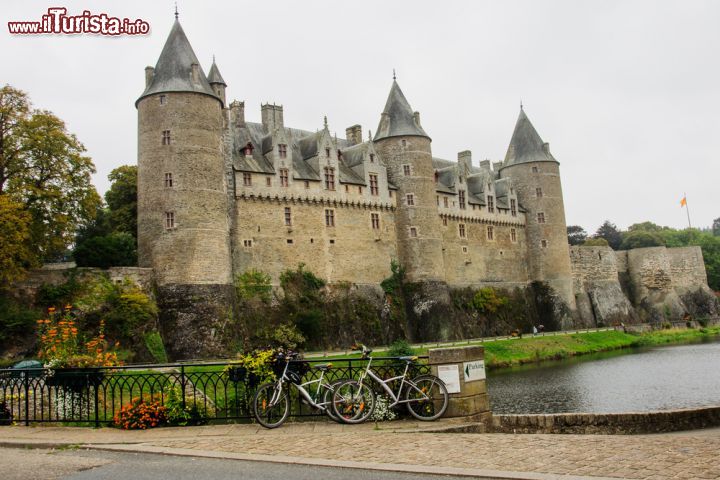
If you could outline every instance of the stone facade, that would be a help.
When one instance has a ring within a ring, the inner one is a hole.
[[[521,108],[504,161],[473,164],[470,151],[459,152],[457,162],[433,157],[431,139],[394,79],[375,136],[364,137],[360,125],[348,127],[344,139],[331,134],[327,119],[314,131],[287,127],[282,105],[262,104],[259,123],[247,121],[244,101],[226,102],[226,83],[214,61],[206,77],[177,19],[155,67],[145,68],[146,88],[138,100],[138,234],[140,267],[152,268],[161,293],[185,297],[160,299],[161,304],[173,305],[171,324],[196,325],[223,321],[224,312],[233,310],[231,287],[234,276],[253,268],[268,273],[276,286],[283,271],[301,264],[330,283],[349,282],[377,292],[380,282],[390,275],[391,260],[404,266],[408,280],[417,284],[415,310],[427,312],[449,303],[449,288],[484,286],[523,287],[533,282],[546,282],[552,289],[563,325],[573,325],[578,311],[603,320],[630,312],[611,267],[587,254],[573,253],[573,266],[568,246],[559,165]],[[677,275],[683,282],[704,280],[697,274],[684,272],[697,266],[697,260],[666,254],[661,268],[652,267],[654,281],[641,269],[628,268],[630,278],[640,285],[668,281],[662,274]],[[187,297],[214,304],[189,308]],[[643,260],[632,251],[626,263],[632,267]],[[603,282],[588,272],[607,267]]]

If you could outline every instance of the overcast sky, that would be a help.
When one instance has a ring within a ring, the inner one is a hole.
[[[679,228],[687,226],[687,216],[679,202],[686,191],[693,226],[709,226],[720,214],[720,61],[720,1],[427,1],[413,0],[313,1],[180,1],[180,21],[207,74],[214,54],[227,85],[228,100],[245,100],[248,121],[260,121],[260,102],[284,104],[285,125],[312,130],[320,128],[325,114],[332,130],[343,136],[346,127],[358,123],[375,132],[396,69],[399,83],[414,109],[419,110],[435,156],[455,160],[458,152],[469,148],[475,164],[484,159],[503,160],[522,101],[526,112],[560,164],[568,224],[579,224],[592,232],[607,218],[623,228],[644,220]],[[101,194],[108,188],[107,173],[120,165],[137,163],[137,122],[134,102],[144,89],[144,66],[155,65],[173,22],[173,1],[12,1],[2,1],[0,47],[2,62],[0,81],[28,92],[35,106],[55,112],[86,146],[98,170],[94,180]],[[38,20],[51,6],[65,6],[72,15],[87,11],[149,21],[151,33],[144,36],[11,36],[6,29],[8,20]]]

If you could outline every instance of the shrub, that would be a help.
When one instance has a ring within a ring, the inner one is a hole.
[[[415,354],[414,350],[408,342],[404,339],[398,339],[390,345],[387,351],[387,356],[394,357],[411,356]]]
[[[89,267],[108,268],[114,266],[137,266],[137,259],[136,240],[130,233],[120,232],[98,237],[92,237],[85,240],[78,244],[73,252],[73,256],[77,265],[83,267]]]
[[[261,349],[246,353],[238,353],[237,360],[230,365],[228,365],[228,369],[240,366],[245,368],[249,374],[254,375],[257,385],[265,382],[274,380],[275,378],[272,367],[276,352],[271,349]]]
[[[183,393],[179,387],[174,386],[166,389],[165,410],[165,415],[167,420],[167,424],[171,426],[192,426],[203,425],[207,423],[207,419],[202,415],[193,399],[185,397],[185,406],[183,406]]]
[[[154,322],[158,314],[158,308],[154,301],[146,294],[131,282],[127,282],[122,285],[115,287],[107,300],[108,306],[105,316],[109,329],[126,339],[129,339],[136,335],[138,328]]]
[[[161,335],[156,331],[152,331],[144,335],[144,342],[147,349],[156,363],[168,363],[168,358]]]
[[[266,303],[270,302],[272,290],[271,279],[269,275],[263,272],[252,269],[236,276],[234,284],[239,299],[244,300],[248,300],[256,298]]]
[[[473,308],[479,312],[485,314],[490,314],[495,313],[502,307],[508,303],[508,299],[500,295],[491,287],[484,287],[477,291],[474,296],[472,302]]]
[[[265,329],[260,336],[273,347],[294,350],[303,345],[306,340],[305,336],[292,324],[283,324],[277,327]]]
[[[41,315],[41,312],[27,308],[10,298],[4,296],[0,296],[0,345],[7,340],[18,335],[25,334],[32,329],[36,319]]]
[[[131,403],[123,407],[113,419],[113,423],[116,427],[128,430],[137,429],[145,429],[158,427],[167,424],[167,408],[163,406],[157,401],[146,402],[142,397],[132,399]]]

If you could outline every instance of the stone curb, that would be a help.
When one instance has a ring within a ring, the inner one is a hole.
[[[95,450],[104,451],[142,453],[233,460],[278,463],[300,465],[380,471],[445,476],[449,475],[465,477],[481,478],[491,480],[617,480],[616,478],[547,474],[531,472],[515,472],[436,466],[384,463],[360,462],[274,455],[263,455],[163,447],[141,444],[126,445],[118,444],[84,444],[79,447]]]

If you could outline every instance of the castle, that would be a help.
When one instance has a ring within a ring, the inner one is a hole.
[[[374,136],[365,136],[360,124],[347,128],[344,140],[331,134],[327,120],[316,132],[285,126],[282,106],[267,103],[261,106],[261,123],[247,122],[244,102],[226,100],[226,83],[214,61],[206,76],[177,18],[155,67],[145,68],[146,88],[135,103],[138,111],[138,225],[139,266],[152,268],[163,305],[179,329],[192,328],[213,336],[215,327],[203,324],[208,317],[223,318],[231,302],[233,276],[253,268],[268,273],[276,284],[282,271],[302,264],[330,283],[348,282],[361,288],[378,289],[381,281],[390,275],[391,260],[404,266],[408,280],[425,286],[425,296],[441,301],[447,288],[487,285],[513,287],[540,281],[551,287],[568,320],[588,309],[593,296],[584,290],[594,279],[586,266],[574,272],[567,237],[559,165],[521,108],[504,161],[473,164],[470,151],[459,152],[457,162],[433,157],[431,139],[394,78]],[[600,288],[614,300],[610,313],[631,308],[616,279],[613,285]],[[572,257],[581,266],[597,256],[576,252]],[[702,257],[692,259],[690,270],[702,267]],[[605,262],[614,254],[607,248]]]

